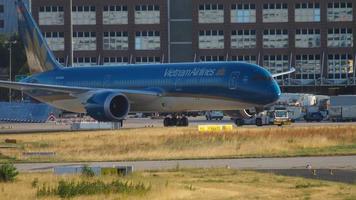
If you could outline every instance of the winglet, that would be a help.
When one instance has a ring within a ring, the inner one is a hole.
[[[58,63],[49,47],[48,46],[45,39],[44,39],[40,30],[33,18],[24,4],[22,0],[19,0],[16,2],[17,6],[18,21],[19,29],[19,34],[24,44],[26,52],[28,65],[31,73],[38,73],[51,70],[60,69],[62,66]]]
[[[275,74],[272,75],[273,79],[274,78],[281,76],[290,74],[295,72],[296,71],[295,68],[292,67],[289,71],[279,73]]]

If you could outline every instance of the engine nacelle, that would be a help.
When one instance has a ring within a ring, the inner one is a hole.
[[[87,100],[85,107],[86,110],[88,115],[98,121],[120,121],[124,119],[128,115],[130,108],[130,104],[128,99],[125,95],[121,93],[117,93],[110,91],[103,91],[95,94]]]

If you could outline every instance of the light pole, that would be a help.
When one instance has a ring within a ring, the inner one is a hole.
[[[9,45],[9,79],[11,83],[12,80],[12,45],[17,43],[17,41],[16,40],[12,41],[7,41],[4,43]],[[10,87],[9,89],[9,100],[10,104],[12,100],[12,94],[11,96],[12,92]]]

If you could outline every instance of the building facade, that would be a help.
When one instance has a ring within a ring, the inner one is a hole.
[[[59,61],[67,65],[71,65],[71,50],[74,49],[73,58],[73,65],[77,66],[90,64],[94,65],[111,64],[175,62],[226,61],[241,61],[259,64],[274,73],[285,71],[292,66],[296,68],[296,73],[283,77],[278,80],[281,86],[288,88],[302,90],[306,88],[331,88],[338,86],[355,88],[356,82],[355,74],[356,44],[356,2],[352,0],[170,0],[73,0],[71,6],[69,0],[32,0],[32,12],[46,38]]]
[[[15,6],[15,1],[17,0],[0,0],[0,34],[10,35],[16,33],[17,31],[17,16]],[[24,0],[25,5],[29,6],[29,0]]]

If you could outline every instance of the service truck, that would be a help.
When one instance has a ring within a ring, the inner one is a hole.
[[[356,105],[346,105],[342,106],[330,106],[329,109],[329,119],[334,122],[354,121],[356,121]]]
[[[337,96],[331,96],[330,99],[330,105],[328,109],[329,115],[329,120],[334,121],[332,122],[352,121],[356,121],[356,95],[341,95]]]
[[[274,110],[268,110],[261,112],[253,117],[248,119],[240,119],[241,123],[240,122],[239,126],[246,125],[254,125],[258,126],[271,125],[276,125],[280,126],[285,125],[289,125],[293,122],[292,121],[289,115],[289,111],[284,107],[283,108],[279,107],[278,108],[274,108]]]

